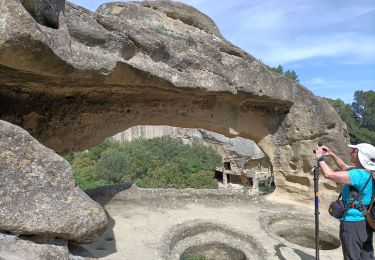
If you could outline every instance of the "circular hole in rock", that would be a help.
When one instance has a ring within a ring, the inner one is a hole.
[[[281,229],[276,232],[276,234],[288,241],[295,244],[305,247],[315,249],[315,229],[306,228],[304,229]],[[319,249],[324,250],[332,250],[340,247],[340,242],[338,239],[327,232],[323,231],[319,231]]]
[[[202,259],[207,260],[247,260],[246,255],[240,250],[234,248],[222,243],[211,243],[197,246],[193,246],[185,250],[180,257],[180,260]]]

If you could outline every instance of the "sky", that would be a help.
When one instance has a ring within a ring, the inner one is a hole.
[[[284,70],[294,70],[299,77],[300,83],[309,89],[316,95],[333,99],[340,99],[349,104],[353,102],[353,95],[356,90],[375,90],[375,0],[266,0],[181,0],[181,2],[191,5],[207,15],[217,24],[222,34],[226,39],[268,65],[275,67],[279,65],[283,66]],[[93,11],[101,4],[110,1],[90,0],[72,0],[70,1]]]

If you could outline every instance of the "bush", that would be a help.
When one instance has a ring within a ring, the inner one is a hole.
[[[76,183],[81,189],[86,190],[84,189],[89,189],[109,184],[113,184],[113,183],[109,181],[104,179],[98,178],[97,177],[95,170],[95,161],[88,158],[86,154],[78,154],[78,156],[74,159],[72,163],[72,167],[75,173],[75,177]]]
[[[217,183],[214,177],[214,170],[221,160],[220,156],[212,149],[198,144],[188,145],[184,145],[181,140],[168,137],[161,137],[147,140],[139,139],[132,142],[121,143],[116,141],[106,141],[101,145],[85,152],[76,153],[67,157],[72,165],[75,172],[76,182],[82,189],[91,188],[107,184],[115,184],[127,182],[137,183],[138,186],[146,188],[217,188]]]

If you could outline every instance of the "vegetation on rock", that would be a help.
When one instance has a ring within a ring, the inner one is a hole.
[[[221,160],[221,158],[213,149],[198,144],[188,145],[183,144],[180,139],[173,139],[169,137],[162,137],[147,140],[143,139],[138,139],[134,141],[122,143],[117,141],[108,139],[102,144],[87,151],[70,154],[64,158],[70,162],[74,171],[77,185],[83,189],[88,189],[108,184],[129,183],[136,183],[139,187],[148,188],[217,188],[217,182],[214,178],[214,170]]]
[[[280,65],[276,66],[278,67],[273,67],[266,65],[268,69],[274,72],[281,74],[294,81],[299,82],[298,76],[296,72],[293,70],[288,70],[284,72],[283,69],[284,68]]]

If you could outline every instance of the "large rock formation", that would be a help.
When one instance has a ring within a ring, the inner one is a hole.
[[[107,224],[107,217],[102,207],[91,199],[75,185],[72,170],[69,163],[49,149],[42,145],[21,128],[0,120],[0,230],[17,234],[34,235],[42,237],[55,237],[78,242],[91,242],[101,235]]]
[[[194,128],[199,127],[226,135],[237,135],[254,140],[271,160],[275,174],[278,196],[292,192],[295,200],[311,200],[313,196],[310,171],[315,159],[311,151],[319,142],[329,145],[340,153],[345,153],[345,145],[348,141],[348,135],[344,124],[331,106],[299,84],[269,70],[258,60],[224,39],[215,25],[208,17],[190,6],[169,1],[119,2],[101,5],[95,13],[67,2],[64,12],[60,12],[58,29],[39,22],[43,12],[37,12],[39,18],[31,15],[18,0],[0,0],[0,118],[23,127],[44,144],[60,153],[87,148],[102,142],[104,138],[135,125],[167,125]],[[323,182],[325,188],[320,192],[322,201],[329,200],[334,196],[326,190],[336,188],[328,183]],[[41,1],[54,3],[57,13],[59,0]]]

